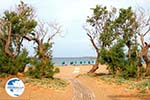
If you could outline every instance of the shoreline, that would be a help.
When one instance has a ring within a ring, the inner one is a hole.
[[[76,66],[71,65],[67,66],[54,66],[57,67],[60,69],[60,72],[56,74],[55,73],[55,77],[61,78],[65,77],[66,78],[74,78],[80,74],[87,74],[85,73],[89,72],[89,70],[94,66],[92,65],[78,65]],[[96,72],[97,73],[108,73],[107,66],[105,65],[99,65],[99,67]]]
[[[54,65],[54,67],[63,67],[76,66],[93,66],[95,64],[75,64],[77,65],[74,64],[72,65]]]

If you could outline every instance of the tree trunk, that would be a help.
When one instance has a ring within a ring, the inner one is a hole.
[[[130,60],[131,56],[131,47],[129,47],[128,50],[128,60]]]
[[[9,28],[8,35],[8,39],[7,37],[6,43],[4,47],[4,50],[5,54],[12,58],[14,58],[14,56],[12,52],[10,50],[11,38],[11,23],[8,28]]]
[[[150,44],[147,44],[145,41],[145,46],[142,48],[140,56],[141,55],[142,56],[146,64],[146,72],[144,73],[144,77],[148,75],[150,75],[150,59],[148,57],[148,49],[150,48]]]
[[[94,43],[94,38],[92,36],[92,34],[91,36],[88,32],[87,35],[89,37],[92,44],[95,49],[96,53],[97,53],[97,57],[95,63],[92,68],[88,73],[93,73],[98,69],[99,65],[99,61],[98,61],[100,56],[99,49],[95,42]]]
[[[150,75],[150,60],[148,59],[147,52],[146,55],[143,56],[143,58],[146,64],[146,71],[144,76],[147,76]],[[148,51],[147,51],[148,52]]]
[[[145,73],[146,76],[150,75],[150,62],[149,62],[147,63],[146,64],[146,75]]]
[[[137,64],[137,70],[136,75],[137,73],[137,78],[138,80],[141,76],[141,72],[142,62],[141,64],[142,61],[140,56],[138,54],[137,61],[138,59]]]
[[[100,55],[100,53],[98,53],[97,56],[95,63],[92,68],[88,73],[94,73],[99,67],[99,60],[98,62]]]

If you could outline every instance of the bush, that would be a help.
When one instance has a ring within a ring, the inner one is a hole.
[[[131,55],[130,59],[127,59],[126,55],[123,49],[125,45],[124,41],[122,40],[118,40],[120,41],[116,42],[116,44],[109,49],[102,49],[101,52],[101,58],[99,59],[100,63],[105,64],[109,65],[108,66],[108,69],[110,73],[114,74],[118,74],[124,77],[125,78],[132,77],[136,77],[137,65],[137,61],[135,51],[136,50],[133,46],[133,49],[131,51]]]
[[[25,49],[19,54],[21,55],[19,55],[14,59],[12,59],[6,55],[5,55],[3,51],[0,51],[0,71],[1,75],[2,73],[11,74],[16,74],[18,72],[23,72],[26,65],[27,64],[31,61],[30,60],[28,56],[27,58],[28,53],[26,49]]]
[[[101,57],[99,61],[104,64],[107,64],[108,65],[108,69],[111,73],[115,74],[119,71],[120,72],[124,70],[125,69],[125,65],[126,61],[125,60],[125,56],[123,48],[124,46],[121,40],[116,43],[118,44],[116,44],[111,48],[109,50],[105,49],[101,50]]]
[[[53,78],[53,77],[55,73],[59,73],[59,69],[54,67],[52,62],[50,59],[47,63],[46,61],[46,64],[43,64],[42,61],[38,60],[37,61],[34,57],[32,60],[32,64],[33,66],[29,68],[29,72],[28,70],[27,75],[32,76],[34,78]]]
[[[123,78],[136,77],[136,75],[137,67],[135,63],[133,63],[129,65],[126,65],[125,69],[122,74],[121,76],[125,77]]]
[[[132,50],[131,48],[131,55],[130,59],[128,59],[126,64],[125,69],[122,75],[124,78],[135,77],[136,77],[137,73],[137,59],[136,50],[138,50],[136,46],[133,46]]]

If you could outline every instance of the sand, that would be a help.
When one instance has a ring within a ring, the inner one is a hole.
[[[136,90],[132,90],[132,91],[127,89],[126,86],[122,85],[113,84],[109,84],[97,77],[89,77],[85,76],[75,77],[79,75],[79,74],[83,74],[88,72],[92,67],[91,65],[88,65],[84,66],[64,66],[59,67],[60,69],[60,73],[55,75],[55,77],[61,78],[67,80],[70,84],[63,90],[58,90],[45,88],[37,86],[30,84],[26,84],[25,87],[25,92],[19,97],[15,98],[8,96],[8,95],[5,91],[4,87],[6,82],[10,77],[8,78],[0,78],[0,100],[72,100],[74,93],[73,86],[70,81],[68,80],[73,79],[78,80],[82,85],[86,87],[93,92],[94,92],[95,98],[95,100],[150,100],[150,97],[148,96],[144,96],[138,95],[137,91]],[[100,69],[97,70],[97,73],[108,73],[108,72],[105,65],[100,65]]]

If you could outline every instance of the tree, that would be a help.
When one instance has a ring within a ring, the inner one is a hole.
[[[35,47],[36,54],[34,59],[33,61],[33,65],[35,65],[35,69],[30,69],[30,72],[29,73],[34,75],[34,77],[39,78],[44,77],[49,78],[53,78],[53,74],[58,72],[60,71],[56,68],[54,68],[52,61],[52,56],[51,52],[52,44],[53,44],[52,40],[55,36],[61,32],[61,26],[60,28],[59,24],[55,23],[52,23],[48,24],[50,23],[44,24],[46,23],[40,23],[38,26],[36,31],[34,31],[36,32],[28,35],[25,35],[23,38],[27,39],[28,41],[32,41],[36,43],[37,45],[37,47]]]
[[[54,68],[52,61],[52,52],[51,48],[53,43],[52,40],[59,32],[60,34],[60,27],[58,24],[54,23],[50,23],[44,24],[46,23],[38,22],[41,24],[38,24],[34,17],[35,12],[34,12],[33,8],[21,1],[21,2],[14,11],[5,11],[3,16],[0,20],[0,73],[15,74],[18,72],[23,72],[24,68],[26,64],[30,64],[34,66],[35,67],[31,67],[31,69],[29,72],[30,75],[35,77],[38,78],[46,77],[47,78],[53,78],[54,73],[59,72],[59,68]],[[33,57],[29,57],[27,50],[28,49],[23,48],[22,44],[24,40],[33,41],[35,47],[34,47],[36,55]],[[51,32],[51,34],[48,33]]]
[[[33,8],[28,6],[28,5],[23,3],[22,1],[18,6],[16,11],[6,11],[5,10],[4,15],[0,20],[0,34],[1,32],[0,38],[3,43],[4,47],[3,45],[3,49],[5,53],[5,54],[13,59],[14,59],[19,55],[23,40],[23,36],[32,32],[36,26],[37,24],[37,22],[33,19],[34,17],[33,13]]]
[[[137,74],[139,78],[140,76],[140,68],[142,65],[142,60],[143,58],[146,64],[146,73],[145,71],[144,76],[149,75],[150,75],[150,58],[148,56],[148,51],[150,47],[150,44],[144,41],[146,40],[144,39],[147,34],[149,34],[150,30],[150,17],[145,17],[145,15],[143,10],[142,8],[138,10],[140,11],[138,18],[138,20],[139,24],[138,22],[139,26],[137,32],[139,37],[140,37],[141,44],[140,48],[141,46],[141,50],[139,50],[138,54],[137,52],[138,65],[138,69]],[[144,30],[146,30],[145,32],[144,34]]]
[[[100,49],[106,47],[104,46],[108,46],[109,48],[111,41],[112,38],[113,40],[113,32],[111,33],[107,31],[110,31],[111,29],[110,30],[111,22],[113,19],[114,14],[116,13],[116,9],[114,8],[113,7],[111,11],[108,11],[106,7],[101,7],[103,6],[96,5],[96,8],[92,8],[93,14],[90,18],[89,15],[86,21],[87,22],[87,26],[83,28],[86,30],[87,34],[87,35],[90,39],[91,42],[93,46],[96,51],[97,55],[96,61],[94,62],[96,62],[92,69],[88,72],[91,73],[95,72],[98,68],[99,64],[100,53]],[[103,33],[108,33],[109,35],[105,37],[104,35],[106,35]],[[103,39],[107,41],[103,42],[99,39]]]
[[[2,66],[1,65],[0,71],[6,73],[12,74],[16,74],[19,71],[23,71],[23,69],[27,63],[29,63],[28,53],[26,49],[22,48],[23,36],[29,34],[33,31],[37,24],[37,23],[34,19],[34,13],[33,8],[25,4],[21,1],[21,3],[17,6],[16,10],[12,11],[8,11],[8,10],[5,11],[3,16],[0,19],[0,55],[1,62],[0,62]]]
[[[121,50],[126,46],[128,47],[128,61],[131,57],[132,56],[133,58],[133,55],[136,51],[135,47],[137,47],[136,43],[137,41],[136,35],[136,31],[138,26],[135,13],[132,11],[131,7],[129,7],[126,9],[119,9],[119,11],[117,14],[117,10],[116,8],[112,8],[110,11],[105,7],[97,5],[95,8],[92,8],[93,14],[92,16],[87,18],[87,23],[89,26],[85,28],[83,29],[85,29],[90,40],[97,53],[97,57],[96,62],[92,69],[88,72],[92,73],[94,72],[98,69],[98,65],[101,60],[99,59],[103,57],[103,56],[102,52],[106,50],[107,51],[115,50],[116,51],[112,51],[117,53],[116,49],[112,49],[116,47],[117,48]],[[105,63],[110,64],[112,61],[108,63],[108,61],[107,63],[108,58]],[[104,57],[111,57],[108,54]],[[124,58],[125,61],[125,57],[123,56]],[[124,53],[123,51],[121,52]],[[114,56],[116,55],[111,55]],[[122,54],[124,55],[126,54]],[[123,44],[120,44],[121,43]],[[119,45],[119,48],[118,47]],[[104,62],[104,59],[103,60]]]

